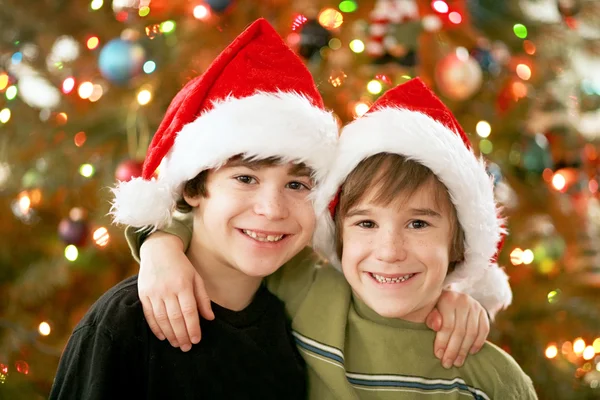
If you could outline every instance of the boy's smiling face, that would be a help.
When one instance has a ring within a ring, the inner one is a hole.
[[[271,274],[298,253],[309,242],[315,228],[315,216],[312,204],[308,197],[313,185],[309,169],[290,163],[285,164],[265,165],[249,163],[240,160],[231,162],[216,170],[208,172],[205,185],[208,196],[185,197],[186,201],[194,208],[194,237],[192,245],[200,246],[203,262],[233,268],[250,277],[263,277]]]
[[[356,294],[373,310],[384,317],[399,318],[415,322],[423,322],[436,303],[443,287],[443,283],[448,271],[450,250],[452,239],[452,206],[449,200],[442,207],[436,199],[439,189],[435,186],[433,178],[422,184],[409,198],[401,198],[388,205],[382,205],[373,198],[374,189],[364,195],[362,199],[349,209],[342,221],[342,267],[344,275]]]

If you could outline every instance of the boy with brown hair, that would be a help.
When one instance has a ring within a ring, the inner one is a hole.
[[[431,351],[435,334],[424,324],[446,287],[476,288],[492,313],[507,305],[511,297],[506,275],[493,261],[503,230],[497,215],[492,186],[483,162],[475,157],[462,130],[448,109],[417,79],[384,93],[367,114],[344,128],[331,171],[316,193],[315,204],[319,216],[314,245],[343,271],[344,277],[336,269],[321,263],[316,255],[305,251],[303,265],[281,269],[270,277],[269,288],[284,301],[291,319],[294,337],[307,363],[309,372],[309,397],[317,399],[338,398],[342,399],[429,398],[436,395],[452,398],[472,397],[478,399],[503,398],[536,399],[531,381],[509,355],[490,343],[484,344],[480,352],[469,357],[461,367],[443,368]],[[487,323],[484,314],[477,314],[481,323]]]
[[[170,220],[176,201],[184,199],[179,205],[192,213],[194,231],[188,256],[195,269],[205,277],[206,288],[213,301],[214,320],[210,315],[203,321],[204,340],[187,354],[156,338],[147,325],[138,293],[138,276],[129,278],[110,289],[94,304],[75,329],[63,353],[49,399],[304,399],[306,395],[306,369],[292,338],[283,304],[265,288],[262,281],[304,248],[313,234],[315,222],[314,210],[308,196],[314,184],[322,179],[327,165],[327,155],[334,151],[338,130],[336,119],[325,110],[319,93],[306,67],[265,20],[260,18],[229,45],[202,75],[190,81],[174,98],[148,150],[142,177],[118,184],[112,211],[117,222],[141,227],[160,228]],[[158,180],[152,177],[160,164]]]

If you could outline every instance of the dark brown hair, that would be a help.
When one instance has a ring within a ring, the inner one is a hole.
[[[202,171],[192,179],[185,183],[183,191],[182,198],[176,202],[177,211],[185,213],[192,211],[193,207],[186,202],[183,195],[191,197],[201,196],[205,198],[209,196],[206,184],[208,175],[212,169],[208,169]],[[284,163],[279,157],[271,157],[263,159],[251,159],[245,158],[240,154],[229,159],[222,167],[233,167],[244,166],[249,168],[256,169],[280,165]],[[303,163],[295,163],[290,170],[290,174],[301,176],[312,176],[313,171]]]
[[[464,257],[464,232],[457,219],[456,210],[450,199],[447,189],[430,169],[415,161],[397,154],[385,153],[379,153],[363,160],[358,165],[348,176],[341,188],[340,199],[335,211],[335,238],[337,255],[341,259],[343,248],[343,221],[349,210],[362,200],[369,193],[375,192],[372,198],[375,203],[382,206],[387,206],[400,200],[406,201],[422,186],[431,182],[434,186],[436,204],[439,208],[450,212],[452,236],[450,246],[449,263],[449,273],[453,270],[458,262],[462,261]]]

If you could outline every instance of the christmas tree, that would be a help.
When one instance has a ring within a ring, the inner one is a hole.
[[[63,346],[80,318],[105,290],[138,270],[124,241],[122,227],[113,226],[107,214],[111,198],[110,186],[139,175],[145,150],[172,97],[191,78],[201,73],[221,50],[253,20],[264,16],[306,61],[327,103],[342,124],[360,116],[383,91],[418,75],[453,109],[476,149],[487,161],[510,232],[499,260],[511,278],[515,301],[495,322],[489,339],[509,352],[531,376],[541,399],[590,399],[600,397],[600,267],[599,149],[600,123],[600,3],[594,0],[385,0],[367,1],[345,0],[130,0],[46,1],[5,0],[0,3],[0,235],[0,399],[39,399],[47,397]]]

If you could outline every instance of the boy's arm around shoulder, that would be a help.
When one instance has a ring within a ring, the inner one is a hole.
[[[451,289],[458,292],[466,293],[476,300],[487,310],[488,314],[492,321],[499,312],[509,306],[512,301],[512,291],[509,284],[507,275],[504,270],[495,263],[485,267],[485,271],[480,280],[474,281],[468,279],[452,284]]]
[[[191,241],[192,236],[193,222],[192,213],[179,213],[175,212],[170,224],[160,230],[160,231],[174,235],[180,238],[183,243],[184,252],[186,252]],[[134,258],[139,264],[140,260],[140,253],[141,247],[146,239],[152,232],[148,229],[141,229],[129,226],[125,230],[125,234],[127,242]]]
[[[267,277],[266,281],[268,289],[281,300],[285,303],[286,309],[292,319],[309,292],[318,275],[318,270],[326,263],[323,259],[309,247],[305,247],[299,254],[294,257],[273,274]]]

